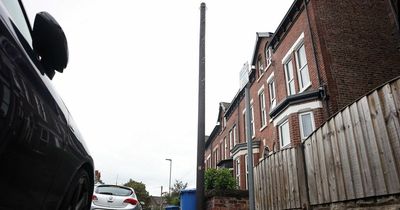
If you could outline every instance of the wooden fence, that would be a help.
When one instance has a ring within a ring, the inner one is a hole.
[[[400,78],[376,90],[339,112],[311,135],[300,146],[274,153],[254,168],[256,205],[257,209],[282,209],[299,208],[303,205],[315,205],[390,194],[400,193]]]
[[[266,160],[261,162],[254,170],[255,177],[254,181],[255,185],[255,189],[256,209],[277,209],[300,208],[304,202],[307,202],[306,193],[306,188],[301,186],[305,186],[305,176],[303,168],[302,151],[300,147],[290,148],[273,154],[269,156]]]

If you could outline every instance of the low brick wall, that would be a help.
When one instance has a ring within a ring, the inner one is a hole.
[[[345,202],[340,202],[322,205],[316,206],[311,207],[310,209],[315,210],[382,210],[380,209],[389,210],[400,210],[400,194],[396,194],[398,195],[385,196],[369,198],[362,199],[349,201]]]
[[[211,191],[207,192],[206,197],[206,209],[209,210],[248,210],[249,208],[248,195],[248,191],[234,190],[232,191]]]

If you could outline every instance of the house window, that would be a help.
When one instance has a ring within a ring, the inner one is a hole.
[[[255,135],[255,129],[254,116],[254,112],[253,105],[251,105],[250,108],[250,129],[251,133],[250,133],[252,137],[253,139]]]
[[[215,157],[214,155],[215,159],[215,167],[216,169],[219,159],[219,150],[217,147],[215,150]]]
[[[223,160],[225,152],[224,151],[223,142],[221,142],[220,145],[219,149],[220,147],[220,157],[219,155],[220,159],[219,158],[220,161]]]
[[[224,117],[223,120],[223,128],[227,127],[226,126],[226,117]]]
[[[251,105],[250,108],[250,136],[253,138],[255,134],[254,129],[255,131],[254,124],[254,116],[253,118],[254,114],[253,105]],[[243,119],[244,125],[244,135],[245,133],[244,139],[245,137],[245,142],[247,142],[247,136],[246,119],[246,110],[243,110],[243,117],[244,121]]]
[[[228,138],[224,137],[224,158],[227,159],[228,157],[229,152],[228,154],[228,148],[227,139]]]
[[[246,185],[246,191],[248,188],[248,155],[245,155],[245,168],[246,174],[245,178],[247,179],[245,179]]]
[[[235,162],[236,162],[236,182],[239,188],[240,186],[240,158],[238,157]]]
[[[304,113],[300,113],[299,115],[300,129],[301,135],[301,139],[304,140],[314,131],[315,127],[314,123],[313,114],[312,112],[308,112]]]
[[[284,64],[285,73],[286,81],[287,92],[288,96],[295,94],[295,85],[293,71],[293,65],[292,60],[290,60]]]
[[[233,136],[233,130],[232,128],[229,132],[229,138],[230,142],[229,140],[230,145],[229,149],[230,148],[231,151],[233,147],[233,141],[234,143]]]
[[[238,142],[237,133],[237,128],[236,124],[233,128],[233,134],[234,144],[235,146]]]
[[[263,62],[261,58],[261,55],[260,57],[259,55],[257,64],[258,66],[259,76],[261,76],[264,72],[264,67]]]
[[[285,146],[289,145],[290,141],[290,138],[289,123],[287,119],[286,121],[279,125],[279,130],[280,144],[281,148],[285,147]]]
[[[305,90],[305,89],[311,85],[310,79],[309,76],[308,67],[306,57],[305,48],[303,43],[296,51],[295,53],[297,64],[299,78],[299,82],[300,92]]]
[[[265,99],[264,90],[261,90],[259,93],[260,112],[261,122],[261,127],[264,128],[262,127],[266,126],[266,112]]]
[[[269,93],[270,98],[270,102],[271,110],[276,104],[276,100],[275,89],[275,85],[274,78],[272,78],[272,79],[268,81]]]
[[[272,48],[270,47],[267,48],[266,46],[265,51],[266,62],[266,66],[267,68],[270,64],[271,66],[272,60]]]

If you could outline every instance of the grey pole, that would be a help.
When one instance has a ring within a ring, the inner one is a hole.
[[[169,192],[168,190],[170,196],[171,184],[171,179],[172,165],[172,159],[164,159],[170,162],[170,166],[169,181]]]
[[[196,191],[196,204],[197,210],[204,210],[204,201],[205,203],[204,194],[204,170],[205,136],[205,22],[206,24],[205,17],[206,4],[202,1],[200,9],[201,10],[200,19],[200,25],[199,64],[199,80],[198,111],[198,131],[197,142],[198,140],[197,149],[197,162]]]
[[[252,137],[251,130],[250,126],[251,126],[250,122],[251,120],[250,115],[252,114],[250,111],[250,102],[249,85],[250,83],[248,82],[245,87],[245,98],[246,116],[245,121],[247,145],[247,169],[249,174],[248,175],[248,180],[249,202],[250,207],[249,210],[254,210],[255,208],[254,190],[253,169],[253,162],[252,141]]]

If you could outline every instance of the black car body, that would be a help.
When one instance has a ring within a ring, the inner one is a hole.
[[[47,13],[38,13],[35,19],[35,26],[31,27],[21,1],[13,0],[0,0],[0,210],[7,209],[35,209],[90,209],[90,200],[92,195],[94,178],[93,167],[93,161],[78,130],[75,125],[69,112],[61,99],[51,86],[51,79],[57,71],[62,72],[68,60],[68,50],[64,33],[55,20]]]

